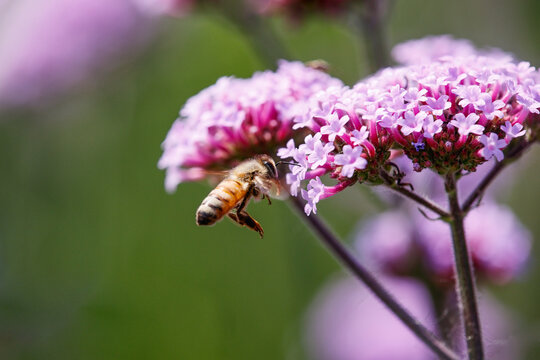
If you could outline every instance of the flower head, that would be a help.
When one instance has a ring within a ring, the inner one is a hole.
[[[259,153],[274,154],[279,146],[283,146],[296,134],[292,128],[294,120],[304,113],[306,100],[315,93],[331,86],[340,86],[341,82],[320,71],[305,66],[301,63],[281,61],[276,72],[268,71],[257,73],[248,79],[239,79],[231,77],[223,77],[214,84],[188,100],[180,112],[180,116],[173,124],[162,146],[164,151],[158,164],[159,168],[167,170],[166,187],[168,191],[174,191],[179,183],[204,178],[206,170],[217,170],[230,167],[236,162]],[[314,149],[314,157],[321,161],[329,151],[328,146]],[[281,151],[281,155],[294,155],[292,149],[295,141],[288,143],[287,148]]]
[[[385,69],[350,88],[346,87],[328,89],[310,100],[309,115],[296,122],[296,127],[309,129],[318,139],[318,149],[325,149],[313,155],[314,150],[299,143],[296,154],[292,149],[287,155],[306,156],[310,169],[319,171],[321,175],[326,174],[338,181],[342,189],[358,181],[380,183],[380,170],[385,167],[393,149],[400,149],[413,161],[416,172],[428,168],[440,173],[465,171],[474,172],[479,165],[494,157],[499,161],[504,158],[503,150],[511,140],[522,141],[530,123],[540,124],[540,103],[529,99],[540,99],[540,88],[537,84],[540,74],[536,69],[525,63],[516,64],[509,57],[498,54],[491,56],[483,56],[474,51],[463,50],[465,56],[439,57],[430,63]],[[344,158],[350,156],[353,152],[363,166],[343,167]],[[296,177],[296,187],[301,179]]]

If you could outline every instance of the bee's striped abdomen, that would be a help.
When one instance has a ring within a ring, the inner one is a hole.
[[[225,179],[219,183],[215,189],[211,191],[207,197],[203,200],[196,213],[196,221],[197,225],[211,225],[222,218],[226,214],[244,197],[245,191],[242,185],[239,181],[232,179]]]

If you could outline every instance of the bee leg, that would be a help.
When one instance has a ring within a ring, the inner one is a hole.
[[[237,206],[236,211],[228,214],[229,218],[231,219],[240,225],[245,226],[259,233],[260,237],[263,238],[263,234],[264,232],[262,228],[259,223],[248,214],[244,209],[247,205],[255,189],[254,187],[250,187],[247,191],[245,196],[241,203]]]
[[[231,212],[226,215],[233,221],[241,225],[240,221],[236,213]]]
[[[266,198],[268,202],[269,205],[273,204],[271,202],[271,201],[270,197],[268,195],[264,194],[262,195],[262,199]]]
[[[244,211],[243,211],[236,214],[239,220],[238,223],[251,229],[259,233],[259,234],[262,240],[264,233],[263,229],[261,226],[258,221],[257,221],[246,212]]]
[[[236,213],[229,213],[228,216],[230,219],[242,226],[245,226],[259,233],[260,237],[263,238],[264,231],[259,223],[247,213],[243,211],[244,212]]]
[[[251,187],[249,187],[242,201],[236,208],[236,212],[239,213],[246,207],[252,195],[254,189],[251,185]]]

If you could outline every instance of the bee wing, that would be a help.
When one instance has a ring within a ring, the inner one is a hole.
[[[282,186],[279,180],[276,180],[272,182],[272,186],[269,192],[269,195],[274,198],[276,198],[280,200],[284,200],[288,198],[289,194],[289,193],[286,188]]]
[[[204,172],[206,177],[211,184],[216,185],[227,176],[229,175],[229,171],[209,170],[205,170]]]

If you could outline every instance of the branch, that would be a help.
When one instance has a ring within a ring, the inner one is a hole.
[[[476,297],[476,293],[472,267],[465,237],[464,222],[464,214],[459,205],[457,187],[454,173],[450,173],[446,176],[445,183],[445,188],[447,193],[450,206],[451,218],[450,224],[451,226],[456,278],[456,288],[462,313],[468,354],[470,360],[484,360],[484,355],[481,331]]]
[[[353,8],[351,12],[353,16],[350,20],[359,33],[363,36],[366,54],[370,69],[370,73],[374,73],[378,70],[385,67],[390,66],[390,58],[388,50],[388,43],[386,31],[386,25],[393,2],[394,1],[376,0],[368,0]]]
[[[502,171],[504,169],[510,164],[520,157],[535,141],[532,138],[530,141],[526,141],[521,143],[509,152],[502,161],[496,163],[490,171],[482,180],[478,185],[468,197],[463,204],[462,209],[464,213],[467,213],[472,207],[475,202],[481,198],[487,188]]]
[[[313,214],[309,216],[304,213],[304,206],[298,198],[291,196],[290,202],[300,217],[306,222],[308,226],[318,237],[337,259],[343,265],[373,292],[414,334],[438,355],[441,359],[454,360],[460,359],[451,349],[446,346],[444,342],[424,326],[396,301],[394,297],[379,283],[373,275],[358,262],[345,246],[341,243],[327,226],[318,217]]]
[[[412,200],[439,215],[442,219],[446,219],[450,217],[449,213],[441,208],[436,204],[412,191],[404,187],[399,185],[393,177],[387,172],[381,169],[380,174],[381,177],[385,183],[385,185],[391,189]]]

